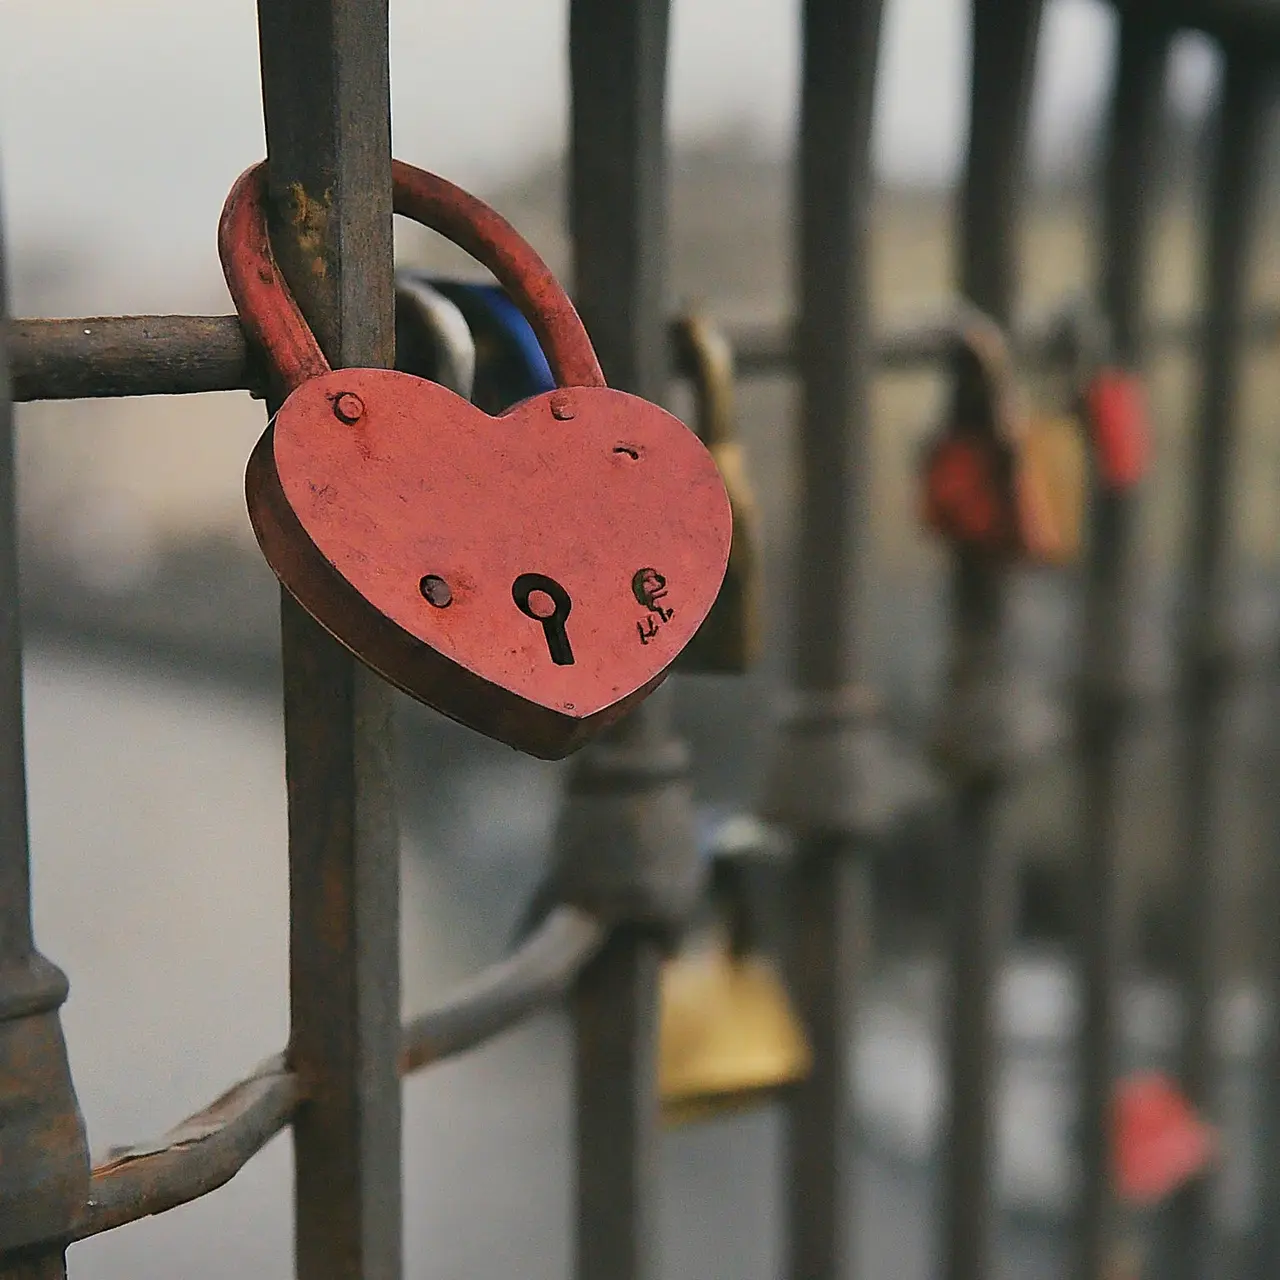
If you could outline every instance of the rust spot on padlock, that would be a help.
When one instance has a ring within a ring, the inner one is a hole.
[[[550,407],[552,415],[557,421],[571,421],[575,416],[572,399],[566,392],[558,391],[550,394]]]
[[[709,611],[724,577],[732,533],[728,497],[714,462],[692,432],[659,406],[608,388],[573,305],[535,253],[488,207],[441,179],[393,161],[395,208],[446,235],[489,268],[529,317],[562,390],[532,397],[495,419],[437,384],[388,369],[331,369],[276,272],[266,284],[257,269],[270,250],[265,231],[262,166],[245,173],[228,198],[220,229],[221,258],[246,334],[263,349],[288,396],[254,449],[245,476],[251,522],[265,557],[287,591],[344,646],[400,689],[461,723],[536,756],[562,758],[619,718],[660,684]],[[622,440],[648,461],[644,467],[620,466],[614,448]],[[338,416],[349,395],[364,404],[357,431]],[[633,586],[641,569],[657,577],[643,579],[643,602]],[[555,410],[566,402],[573,412],[569,428]]]

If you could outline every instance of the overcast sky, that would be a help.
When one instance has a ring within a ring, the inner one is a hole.
[[[110,266],[86,272],[80,307],[175,307],[218,277],[213,239],[217,213],[233,177],[263,152],[253,0],[0,0],[0,149],[6,218],[14,253],[69,243]],[[483,189],[561,146],[564,134],[566,85],[565,0],[392,0],[393,135],[397,154]],[[773,149],[786,146],[793,128],[797,77],[796,0],[676,0],[673,6],[671,125],[677,138],[703,137],[728,127],[746,127]],[[933,183],[953,175],[963,140],[967,6],[960,0],[887,0],[877,140],[880,170],[891,181]],[[1035,152],[1050,162],[1098,106],[1111,65],[1112,17],[1101,0],[1050,0],[1035,121]],[[1178,59],[1174,80],[1178,96],[1191,103],[1211,84],[1215,63],[1203,46],[1191,46]]]

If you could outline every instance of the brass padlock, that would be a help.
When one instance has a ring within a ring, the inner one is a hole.
[[[676,664],[685,673],[742,674],[756,661],[760,647],[762,572],[759,514],[742,444],[737,435],[734,408],[734,366],[732,349],[725,335],[706,318],[693,313],[676,321],[673,333],[679,366],[689,374],[695,398],[695,428],[719,469],[729,497],[733,523],[732,542],[727,572],[714,606]]]
[[[712,865],[710,899],[716,918],[709,945],[694,946],[665,963],[662,975],[659,1040],[659,1084],[662,1122],[669,1126],[684,1125],[741,1111],[775,1096],[808,1076],[813,1056],[803,1028],[775,966],[757,950],[739,859],[720,857]]]
[[[1087,299],[1067,306],[1048,335],[1052,358],[1050,371],[1040,377],[1035,388],[1037,405],[1028,422],[1027,451],[1038,452],[1056,525],[1061,532],[1064,559],[1077,560],[1084,542],[1091,474],[1088,392],[1104,354],[1107,339],[1105,323]]]
[[[1033,468],[1042,479],[1043,495],[1051,525],[1056,531],[1057,548],[1053,557],[1055,564],[1070,563],[1078,559],[1082,545],[1089,471],[1084,429],[1079,418],[1069,413],[1048,413],[1033,411],[1027,422],[1020,446],[1026,465]]]
[[[982,314],[967,309],[957,325],[954,396],[947,422],[926,454],[923,514],[926,525],[966,552],[1002,561],[1056,565],[1069,562],[1078,550],[1081,520],[1072,495],[1072,477],[1077,468],[1069,438],[1058,429],[1035,423],[1026,413],[1007,343],[999,327]]]

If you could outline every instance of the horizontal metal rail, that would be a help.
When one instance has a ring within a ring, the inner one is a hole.
[[[225,1185],[275,1136],[287,1127],[305,1095],[297,1075],[288,1068],[285,1054],[277,1054],[217,1099],[156,1140],[111,1149],[93,1170],[89,1201],[73,1235],[79,1241],[195,1200]],[[517,950],[464,983],[446,1002],[408,1022],[403,1028],[399,1064],[401,1076],[475,1048],[565,995],[605,941],[608,930],[594,917],[573,907],[556,907]]]
[[[598,919],[575,908],[564,906],[554,909],[536,931],[508,958],[493,965],[462,986],[449,1001],[411,1021],[404,1027],[400,1061],[401,1075],[459,1054],[501,1033],[532,1013],[564,996],[607,939],[607,929]]]
[[[76,319],[11,319],[5,338],[12,370],[14,401],[50,400],[179,394],[247,389],[261,393],[264,381],[236,316],[195,316],[167,315],[99,317]]]
[[[901,324],[877,336],[872,345],[872,361],[880,372],[908,372],[927,365],[940,364],[950,353],[956,327],[953,320],[942,315],[919,322]],[[752,322],[723,323],[721,327],[733,348],[736,372],[743,377],[775,376],[792,373],[797,355],[793,326],[785,320],[764,320]],[[1044,317],[1020,327],[1011,335],[1010,344],[1018,358],[1033,365],[1051,365],[1072,359],[1069,336],[1053,317]],[[1153,354],[1190,345],[1200,340],[1204,323],[1197,313],[1164,316],[1151,323],[1148,342]],[[1280,339],[1280,307],[1271,305],[1258,307],[1248,318],[1245,336],[1250,343],[1269,343]]]
[[[286,1068],[284,1055],[276,1055],[209,1105],[155,1141],[112,1149],[93,1170],[89,1202],[73,1238],[80,1240],[187,1203],[223,1186],[290,1121],[303,1095],[296,1075]]]
[[[6,331],[15,402],[248,390],[259,397],[265,391],[266,374],[245,339],[238,317],[165,315],[11,320]],[[786,375],[793,372],[797,348],[792,324],[782,319],[722,325],[733,350],[738,375],[749,378]],[[873,347],[873,360],[882,371],[907,371],[944,360],[955,327],[945,316],[900,326],[878,336]],[[1052,320],[1026,326],[1014,336],[1013,347],[1025,361],[1048,364],[1068,358],[1068,347]],[[1155,320],[1149,333],[1152,351],[1188,346],[1202,334],[1202,319],[1194,313]],[[1280,340],[1280,305],[1255,309],[1246,324],[1246,338],[1253,343]],[[683,348],[672,331],[672,362],[684,374]]]

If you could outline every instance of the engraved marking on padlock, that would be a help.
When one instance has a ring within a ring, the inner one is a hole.
[[[574,665],[574,659],[565,624],[572,607],[572,600],[563,586],[548,576],[535,573],[525,573],[517,577],[512,587],[512,595],[515,603],[522,613],[540,623],[543,629],[551,659],[557,665]]]
[[[667,579],[652,566],[639,569],[632,577],[631,589],[636,601],[648,611],[649,615],[644,621],[636,623],[641,645],[647,645],[657,634],[660,623],[668,622],[674,615],[674,609],[664,607],[661,602],[667,595]]]

